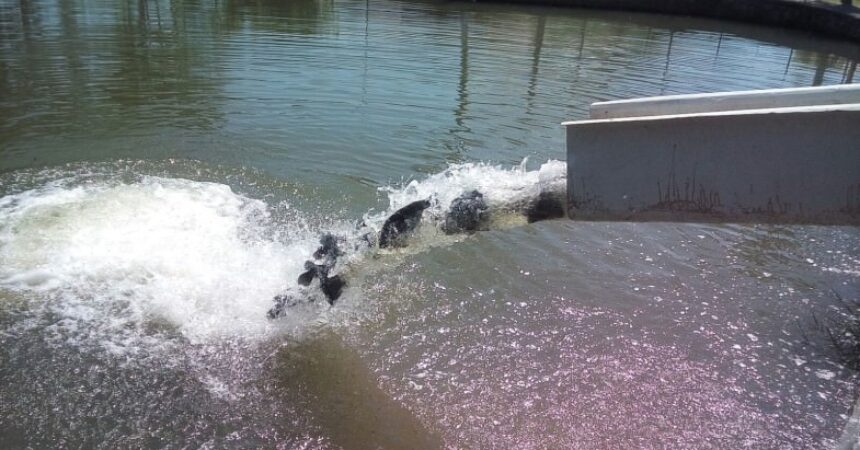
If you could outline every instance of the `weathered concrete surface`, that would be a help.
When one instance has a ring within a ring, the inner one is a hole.
[[[860,105],[831,105],[825,106],[752,110],[698,114],[579,121],[564,123],[567,127],[569,216],[578,220],[591,220],[764,222],[860,225]]]
[[[810,31],[824,35],[860,42],[860,8],[828,4],[823,2],[796,0],[478,0],[512,3],[553,6],[610,9],[676,15],[697,16],[725,20],[731,20]]]
[[[754,109],[846,104],[860,104],[860,84],[839,85],[815,87],[725,92],[663,96],[593,103],[590,108],[590,118],[595,119],[703,113],[712,112]]]

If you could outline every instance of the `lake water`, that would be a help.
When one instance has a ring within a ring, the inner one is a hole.
[[[320,301],[294,307],[280,320],[265,317],[275,295],[289,290],[323,231],[349,233],[360,218],[377,227],[388,212],[424,196],[447,201],[463,191],[479,187],[495,206],[514,204],[557,173],[565,158],[563,121],[585,117],[591,102],[650,95],[850,83],[860,48],[799,33],[711,21],[624,13],[450,2],[346,1],[20,1],[0,2],[0,448],[718,448],[830,448],[841,439],[860,385],[831,344],[826,330],[838,330],[845,304],[860,301],[860,234],[856,228],[672,224],[586,223],[558,220],[530,224],[511,214],[485,232],[450,238],[429,227],[406,249],[359,255],[350,261],[346,293],[333,308]]]

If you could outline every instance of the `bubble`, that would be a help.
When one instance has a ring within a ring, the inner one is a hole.
[[[67,182],[54,182],[0,199],[0,289],[29,293],[34,307],[42,306],[65,321],[63,328],[83,328],[113,351],[145,343],[139,338],[162,328],[195,344],[234,335],[253,340],[272,335],[279,328],[265,317],[273,296],[282,290],[293,273],[297,273],[315,241],[312,235],[286,224],[288,240],[276,240],[267,204],[235,193],[225,184],[146,176],[132,182],[106,181],[71,185]]]

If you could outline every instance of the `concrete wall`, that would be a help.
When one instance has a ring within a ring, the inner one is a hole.
[[[664,96],[594,103],[590,106],[590,119],[600,119],[645,116],[689,114],[750,109],[793,107],[816,105],[860,104],[860,84],[841,85],[805,88],[775,89]]]
[[[666,14],[696,16],[727,20],[731,20],[811,31],[823,35],[860,42],[860,12],[855,8],[827,4],[820,2],[807,2],[800,0],[477,0],[537,5],[609,9]]]
[[[569,216],[579,220],[649,220],[804,223],[860,225],[860,105],[842,105],[595,120],[565,123],[567,132]]]

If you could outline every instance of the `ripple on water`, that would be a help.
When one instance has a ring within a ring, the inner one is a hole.
[[[293,281],[319,230],[344,229],[370,208],[377,212],[433,192],[446,202],[465,187],[527,195],[534,183],[496,165],[561,158],[565,149],[561,121],[586,117],[590,102],[651,95],[840,83],[857,61],[857,47],[774,29],[676,17],[487,4],[387,1],[229,1],[207,4],[154,0],[129,2],[0,2],[0,373],[0,441],[7,446],[164,447],[182,440],[191,446],[329,448],[387,433],[395,438],[436,432],[450,444],[478,447],[828,447],[840,432],[858,385],[825,348],[807,318],[832,312],[834,290],[847,299],[858,298],[857,230],[844,229],[546,223],[442,242],[429,232],[430,245],[372,260],[336,309],[310,308],[295,321],[272,324],[263,318],[272,296]],[[353,414],[355,404],[396,416],[395,420]],[[334,330],[350,339],[317,338],[319,330]]]

